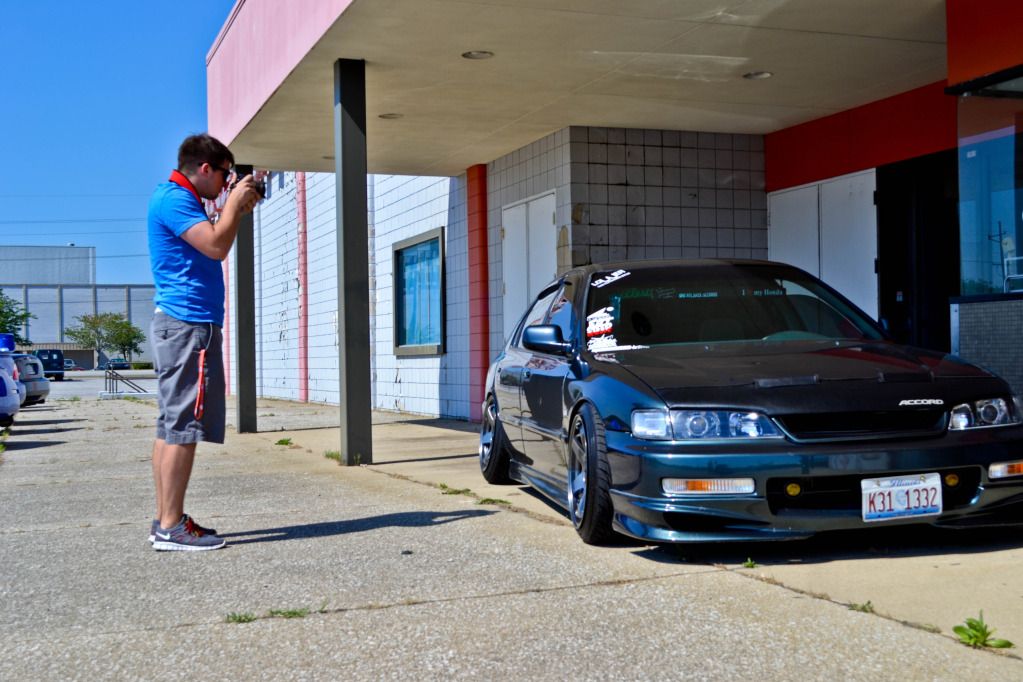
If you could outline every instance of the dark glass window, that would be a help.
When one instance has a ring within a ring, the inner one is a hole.
[[[394,251],[395,351],[397,355],[439,354],[443,352],[444,324],[443,234],[441,228],[412,239],[395,244]]]

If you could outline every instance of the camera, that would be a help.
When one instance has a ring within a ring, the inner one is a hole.
[[[260,174],[254,177],[253,187],[259,195],[261,199],[266,199],[266,185],[264,177]],[[247,173],[247,174],[237,177],[230,187],[231,191],[243,179],[251,175],[251,173]]]

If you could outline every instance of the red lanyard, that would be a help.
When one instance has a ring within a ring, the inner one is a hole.
[[[194,409],[194,416],[196,420],[201,420],[203,416],[204,412],[205,382],[206,365],[205,360],[206,349],[201,349],[199,353],[199,359],[197,396]]]
[[[199,203],[204,213],[206,212],[205,204],[194,186],[186,176],[177,170],[173,170],[169,178],[169,181],[182,187],[189,191],[196,199]]]

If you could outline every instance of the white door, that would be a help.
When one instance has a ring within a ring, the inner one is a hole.
[[[503,209],[502,224],[503,320],[504,341],[509,339],[519,318],[524,312],[529,302],[527,288],[523,275],[527,272],[528,236],[527,204],[520,204]]]
[[[557,277],[557,245],[555,223],[555,194],[549,194],[528,202],[528,216],[529,234],[528,247],[529,251],[528,288],[530,300],[536,296],[542,288]]]
[[[518,320],[543,286],[552,281],[557,276],[557,233],[555,227],[555,195],[551,193],[503,208],[502,214],[503,330],[506,341],[510,337]]]
[[[770,259],[795,265],[819,277],[876,319],[878,314],[878,279],[874,269],[877,255],[877,230],[876,209],[873,198],[876,186],[875,171],[873,169],[768,195],[769,222],[768,241]]]
[[[768,197],[768,207],[770,218],[770,224],[768,232],[768,257],[772,260],[796,266],[816,276],[820,276],[818,187],[815,185],[771,193]]]
[[[874,192],[876,187],[875,171],[844,176],[820,184],[821,225],[820,232],[821,251],[820,278],[851,300],[874,319],[878,318],[878,283],[875,265],[877,254],[877,224]]]

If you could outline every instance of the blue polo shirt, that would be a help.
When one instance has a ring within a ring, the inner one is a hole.
[[[225,292],[221,262],[206,256],[187,243],[181,235],[190,228],[209,219],[197,196],[180,184],[168,181],[159,185],[152,196],[148,209],[148,237],[151,266],[156,290],[155,303],[166,314],[183,321],[223,325]]]

